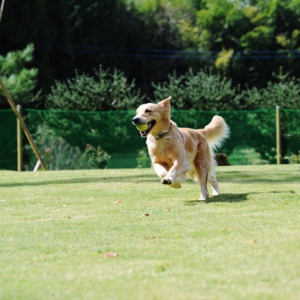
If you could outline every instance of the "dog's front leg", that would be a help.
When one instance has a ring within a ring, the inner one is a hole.
[[[153,163],[153,166],[155,171],[157,175],[161,178],[165,177],[168,171],[167,172],[167,168],[165,164],[155,163]]]
[[[166,166],[163,164],[158,163],[154,163],[153,165],[156,173],[162,180],[161,182],[164,184],[168,184],[173,188],[181,188],[181,185],[179,181],[173,181],[173,182],[169,180],[166,181],[166,179],[168,172]]]
[[[184,179],[186,175],[186,174],[189,170],[188,165],[186,162],[180,162],[177,160],[175,160],[173,165],[171,169],[167,172],[166,176],[163,177],[161,181],[164,184],[170,185],[170,187],[175,188],[181,188],[180,180]]]
[[[160,181],[164,184],[168,184],[173,188],[181,188],[181,185],[179,181],[175,181],[164,179],[167,178],[168,171],[167,167],[168,168],[166,164],[162,163],[153,163],[153,166],[156,173],[162,180]]]

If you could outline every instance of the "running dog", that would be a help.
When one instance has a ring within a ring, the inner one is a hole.
[[[220,195],[218,183],[215,174],[215,163],[213,149],[219,146],[229,135],[230,131],[228,126],[222,117],[216,115],[204,129],[179,128],[170,118],[171,105],[170,104],[171,96],[157,104],[149,103],[139,106],[136,112],[136,116],[132,120],[133,124],[139,128],[142,137],[147,137],[147,145],[149,154],[156,173],[161,179],[162,183],[173,188],[181,188],[180,182],[188,176],[197,182],[200,186],[201,193],[199,200],[207,200],[209,197],[207,186],[207,181],[211,184],[213,191],[213,195]]]

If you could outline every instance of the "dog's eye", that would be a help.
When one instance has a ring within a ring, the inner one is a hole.
[[[148,109],[147,110],[146,108],[145,113],[151,113],[152,111]]]

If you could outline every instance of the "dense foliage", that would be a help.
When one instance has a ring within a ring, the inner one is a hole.
[[[64,110],[102,111],[111,110],[125,110],[139,104],[143,100],[144,96],[141,95],[139,89],[136,88],[134,81],[129,82],[121,71],[115,70],[112,72],[105,70],[100,66],[98,70],[95,70],[95,76],[91,76],[84,74],[80,75],[76,73],[75,77],[64,82],[57,81],[51,90],[51,93],[46,98],[46,107]]]
[[[157,101],[162,99],[169,95],[173,96],[173,102],[172,104],[175,109],[186,110],[190,109],[214,111],[223,110],[248,110],[266,108],[274,108],[277,106],[300,109],[300,79],[291,78],[286,74],[279,73],[278,75],[272,74],[276,82],[268,81],[265,88],[247,88],[243,90],[237,87],[234,87],[231,80],[223,76],[206,72],[202,70],[196,73],[190,70],[185,74],[178,76],[176,74],[170,75],[167,81],[157,84],[153,84],[155,97]]]
[[[0,71],[1,77],[5,85],[9,91],[14,100],[16,104],[28,105],[29,103],[39,98],[39,93],[36,93],[36,90],[38,70],[36,68],[32,68],[28,67],[33,59],[33,55],[34,47],[32,44],[27,46],[24,50],[10,52],[5,56],[0,56]],[[0,90],[0,107],[5,107],[7,104],[7,100],[1,88]]]
[[[161,83],[153,84],[155,97],[157,100],[164,99],[167,95],[171,95],[173,98],[172,106],[176,109],[184,110],[188,109],[201,110],[230,110],[238,109],[239,105],[239,95],[237,95],[235,89],[232,85],[231,80],[230,80],[219,75],[215,75],[202,71],[195,73],[191,69],[185,74],[178,76],[175,72],[173,75],[169,75],[168,81]]]
[[[147,101],[158,101],[170,95],[173,97],[172,107],[178,110],[195,110],[224,111],[272,108],[279,105],[285,108],[300,109],[300,25],[300,2],[296,0],[135,0],[64,0],[47,2],[40,0],[33,0],[29,4],[16,0],[6,2],[0,33],[0,67],[1,75],[15,101],[28,107],[75,111],[103,111],[135,109],[140,103]],[[130,122],[131,116],[126,113],[117,119],[112,115],[105,119],[104,115],[76,115],[71,113],[64,115],[48,114],[44,122],[34,123],[33,128],[41,129],[36,136],[44,144],[43,130],[48,130],[53,136],[50,141],[56,141],[60,148],[92,166],[108,160],[110,154],[114,153],[117,138],[124,154],[137,142],[128,141],[128,136],[134,128],[126,129],[123,123]],[[272,129],[273,117],[258,116],[250,112],[245,119],[235,114],[234,121],[246,126],[237,140],[244,145],[250,145],[266,159],[274,157],[275,150],[272,143],[262,143],[263,138],[274,136]],[[189,118],[179,114],[176,119],[183,125],[188,126]],[[226,146],[228,154],[236,148],[233,138]],[[0,108],[8,107],[4,97],[0,92]],[[283,154],[287,152],[287,137],[283,137]],[[108,126],[108,118],[113,126]],[[47,154],[52,159],[52,151]],[[145,157],[141,154],[141,164]],[[252,135],[258,137],[252,141]],[[283,120],[282,127],[287,126]]]
[[[209,67],[212,74],[222,71],[230,80],[232,86],[244,90],[255,88],[267,88],[269,82],[274,81],[273,72],[278,73],[281,66],[283,73],[290,73],[291,78],[300,78],[299,56],[300,38],[299,18],[300,14],[300,2],[288,0],[188,0],[183,1],[151,0],[103,0],[99,1],[55,0],[50,3],[39,0],[27,4],[20,0],[6,2],[0,34],[0,53],[5,54],[10,51],[25,48],[27,44],[34,43],[36,50],[34,57],[33,66],[38,68],[38,88],[42,88],[44,94],[50,92],[55,80],[64,81],[75,76],[75,69],[92,77],[95,68],[101,64],[104,69],[117,69],[123,72],[130,82],[135,78],[137,86],[150,98],[154,97],[153,81],[157,86],[161,82],[166,82],[175,69],[178,78],[186,73],[190,68],[196,73],[204,67]],[[40,102],[42,108],[45,102]]]
[[[95,147],[91,145],[87,144],[85,149],[81,149],[77,146],[70,145],[61,135],[56,134],[53,129],[44,124],[40,123],[41,124],[35,124],[36,126],[33,131],[34,133],[33,137],[37,146],[40,151],[43,158],[46,163],[49,170],[74,169],[89,169],[104,168],[111,157],[106,152],[102,150],[100,146]],[[25,165],[25,170],[33,170],[36,164],[36,158],[33,154],[30,145],[25,145],[25,153],[27,157]]]

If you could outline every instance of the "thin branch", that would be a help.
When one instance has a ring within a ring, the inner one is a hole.
[[[2,15],[3,13],[5,0],[2,0],[0,11],[0,23],[1,25]]]

